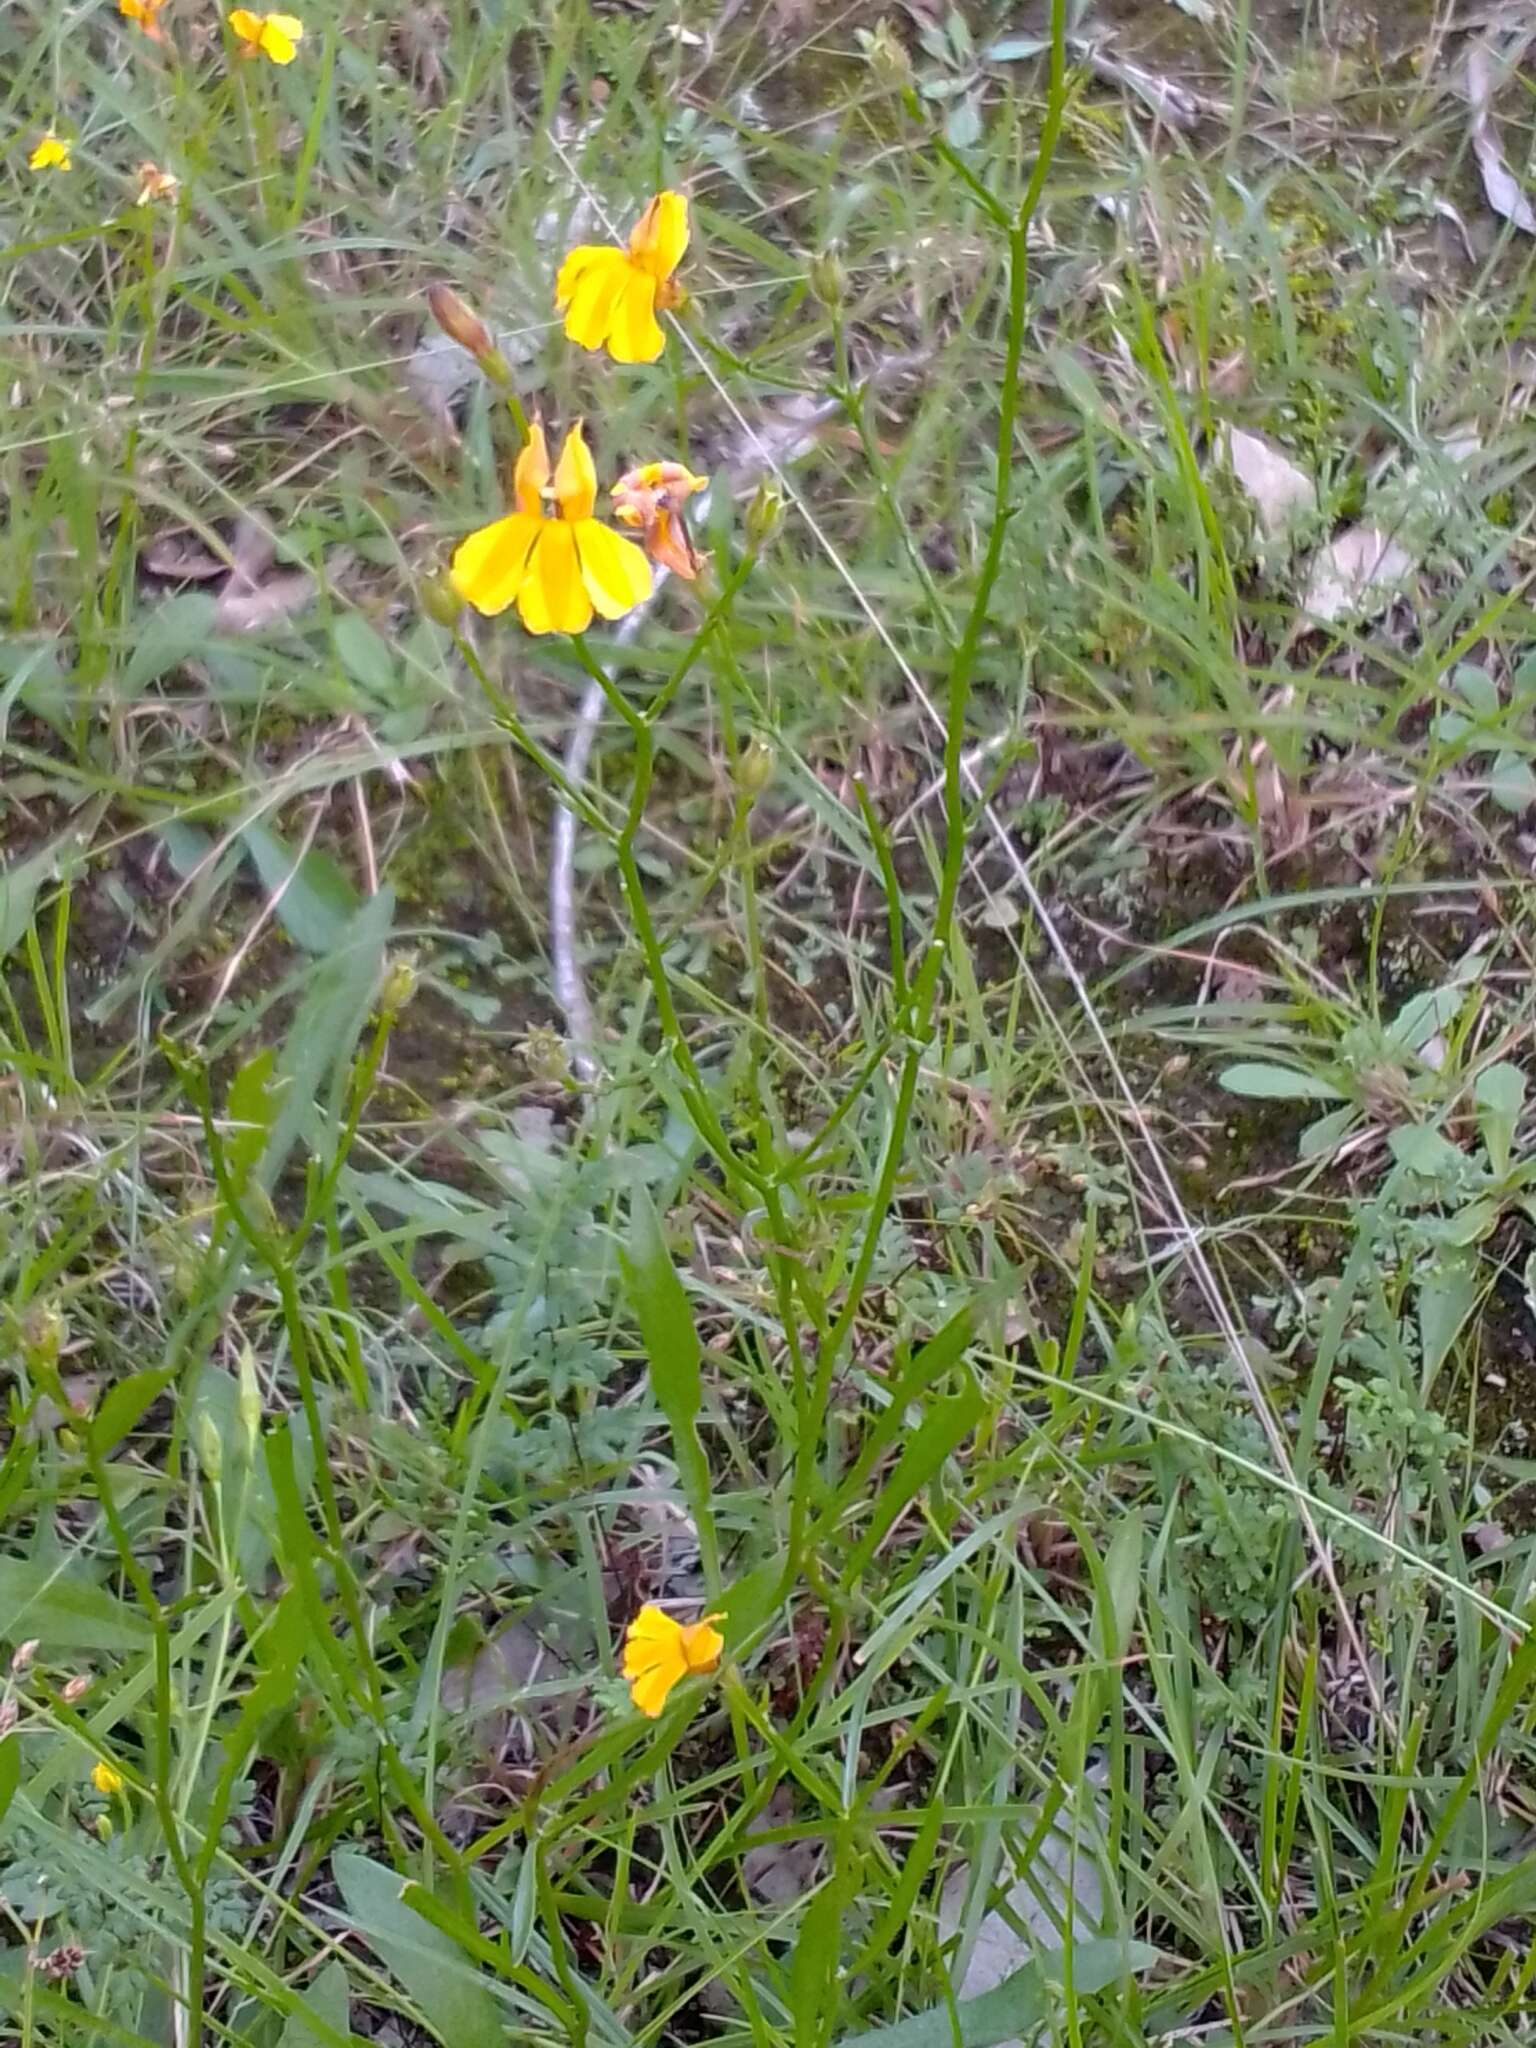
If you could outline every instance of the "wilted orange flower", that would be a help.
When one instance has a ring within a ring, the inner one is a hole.
[[[594,466],[579,421],[567,434],[553,480],[542,426],[534,423],[514,471],[515,511],[466,537],[451,560],[450,579],[459,596],[487,616],[499,614],[515,601],[523,626],[532,633],[585,631],[595,611],[612,620],[621,617],[650,594],[653,580],[643,551],[594,519],[597,486]],[[545,515],[545,495],[553,495],[558,516]]]
[[[166,0],[118,0],[120,15],[137,23],[149,37],[157,41],[164,41],[164,35],[156,20]]]
[[[632,1703],[650,1719],[660,1715],[673,1688],[689,1674],[711,1672],[719,1661],[725,1642],[712,1624],[724,1618],[721,1614],[709,1615],[692,1624],[680,1624],[654,1604],[644,1604],[626,1631],[623,1674],[630,1683]]]
[[[72,163],[71,145],[49,129],[39,140],[28,157],[28,167],[34,171],[53,169],[68,171]]]
[[[705,558],[695,549],[686,519],[686,499],[707,487],[707,480],[675,462],[654,462],[634,467],[619,478],[610,491],[617,520],[626,525],[643,529],[643,541],[650,558],[684,579],[694,580]]]
[[[651,199],[631,234],[626,250],[606,245],[577,247],[566,256],[556,280],[556,310],[563,313],[565,336],[591,351],[606,347],[614,360],[623,363],[653,362],[662,352],[665,340],[655,313],[677,303],[678,294],[671,281],[689,242],[688,202],[680,192],[664,191]]]
[[[281,13],[259,14],[243,8],[235,8],[228,16],[229,29],[244,46],[243,55],[262,54],[275,64],[286,65],[294,60],[298,43],[304,34],[302,22],[296,17]]]
[[[179,180],[174,174],[161,169],[152,162],[146,161],[139,166],[137,172],[138,186],[135,203],[141,205],[174,200],[179,191]]]

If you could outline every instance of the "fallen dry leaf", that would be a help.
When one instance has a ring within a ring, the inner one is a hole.
[[[1229,426],[1221,435],[1220,451],[1246,495],[1254,504],[1260,526],[1267,535],[1274,536],[1317,507],[1316,491],[1311,479],[1274,444],[1262,436]]]
[[[1327,625],[1347,616],[1372,617],[1382,612],[1416,569],[1416,560],[1388,536],[1372,526],[1359,524],[1346,529],[1314,557],[1310,577],[1301,601],[1303,609],[1314,619]]]
[[[1508,166],[1492,118],[1493,76],[1486,45],[1476,42],[1469,51],[1466,62],[1466,92],[1471,111],[1470,136],[1488,203],[1494,212],[1524,233],[1536,235],[1536,213],[1520,184]]]
[[[313,601],[317,585],[309,571],[289,571],[270,578],[264,583],[253,585],[233,575],[217,597],[214,623],[219,630],[232,633],[251,632],[295,615]]]

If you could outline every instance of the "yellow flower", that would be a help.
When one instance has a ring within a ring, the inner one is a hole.
[[[515,511],[466,537],[453,556],[449,577],[460,598],[492,617],[514,602],[529,633],[584,632],[595,611],[609,619],[620,618],[649,595],[653,581],[643,552],[593,518],[597,490],[595,470],[579,422],[567,434],[552,481],[543,429],[535,422],[514,470]],[[545,516],[544,496],[553,495],[558,516]]]
[[[707,487],[707,480],[675,462],[653,462],[630,469],[613,485],[611,493],[616,518],[624,525],[643,528],[643,543],[651,559],[686,580],[694,580],[705,558],[695,548],[686,521],[686,499]]]
[[[569,339],[592,351],[607,347],[614,360],[623,363],[651,362],[661,354],[665,340],[655,313],[677,302],[677,289],[670,283],[689,241],[688,204],[683,194],[665,190],[650,201],[630,236],[627,250],[609,246],[581,246],[568,253],[556,280],[556,311],[564,313],[564,332]]]
[[[71,145],[49,129],[38,141],[28,159],[28,168],[34,171],[53,169],[68,171],[72,163]]]
[[[161,169],[149,160],[139,166],[137,171],[138,187],[135,203],[141,206],[158,201],[173,201],[179,192],[179,181],[174,174]]]
[[[104,1761],[97,1761],[91,1773],[91,1781],[98,1792],[105,1796],[112,1796],[122,1791],[125,1781],[120,1773]]]
[[[229,28],[245,47],[243,54],[247,56],[262,54],[275,64],[285,65],[294,60],[298,43],[305,32],[299,18],[282,13],[258,14],[243,8],[236,8],[228,16]]]
[[[711,1624],[724,1618],[718,1614],[706,1616],[694,1624],[682,1625],[653,1604],[644,1605],[626,1631],[623,1674],[630,1682],[632,1703],[650,1719],[659,1716],[673,1688],[689,1674],[713,1671],[724,1648],[723,1637]]]
[[[166,0],[118,0],[120,14],[127,19],[137,23],[149,37],[157,41],[164,41],[164,35],[158,24],[157,17]]]

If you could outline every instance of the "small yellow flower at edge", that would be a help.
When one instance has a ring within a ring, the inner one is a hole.
[[[282,13],[260,14],[237,7],[228,16],[229,29],[245,47],[243,54],[250,56],[260,53],[276,64],[285,65],[293,61],[298,44],[304,33],[302,22],[296,17]]]
[[[71,145],[49,129],[38,141],[28,159],[28,168],[34,171],[53,169],[68,171],[72,163]]]
[[[113,1796],[122,1791],[125,1781],[120,1773],[104,1761],[98,1761],[94,1766],[91,1773],[91,1781],[98,1792],[105,1796]]]
[[[664,461],[644,464],[627,471],[613,486],[610,494],[616,518],[624,525],[641,528],[644,545],[651,559],[687,581],[695,579],[705,559],[693,544],[686,517],[686,499],[707,487],[707,479],[689,471],[684,464]]]
[[[713,1672],[724,1649],[723,1638],[712,1624],[725,1618],[720,1614],[707,1615],[693,1624],[682,1625],[653,1604],[645,1604],[626,1630],[623,1664],[623,1676],[630,1682],[632,1703],[647,1718],[659,1717],[673,1688],[689,1674]]]
[[[688,201],[680,192],[664,191],[651,199],[631,234],[626,250],[611,246],[580,246],[568,253],[556,280],[556,311],[564,314],[564,334],[583,348],[596,351],[606,346],[614,360],[621,363],[653,362],[661,355],[665,340],[655,313],[677,302],[677,290],[670,282],[689,243]]]
[[[595,613],[617,620],[649,596],[653,580],[643,551],[594,519],[597,486],[594,466],[579,421],[567,434],[553,480],[542,426],[534,424],[514,470],[515,511],[466,537],[451,559],[450,580],[459,597],[487,616],[495,616],[515,602],[524,628],[533,634],[584,632]],[[557,517],[547,517],[543,500],[550,493],[556,502]]]
[[[156,41],[165,41],[164,35],[158,24],[157,17],[167,0],[118,0],[120,15],[138,24],[150,38]]]

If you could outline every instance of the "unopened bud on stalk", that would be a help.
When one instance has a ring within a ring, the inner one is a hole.
[[[86,1695],[93,1683],[91,1674],[81,1674],[70,1678],[62,1688],[60,1697],[65,1704],[73,1705]]]
[[[29,1667],[39,1646],[39,1639],[27,1639],[18,1645],[12,1655],[10,1668],[13,1674],[20,1674]]]
[[[759,551],[765,548],[777,534],[783,522],[784,502],[781,492],[770,482],[765,480],[758,488],[746,512],[745,529],[748,541],[754,550]]]
[[[263,1410],[262,1395],[252,1348],[247,1342],[241,1350],[238,1366],[237,1411],[248,1457],[253,1457],[259,1442]]]
[[[510,383],[510,370],[485,322],[461,297],[446,284],[438,282],[428,288],[427,299],[432,316],[443,333],[474,358],[481,370],[497,385]]]
[[[446,336],[471,355],[477,358],[491,352],[494,347],[493,337],[485,323],[463,299],[445,283],[437,282],[429,286],[426,294],[429,308],[436,323]]]
[[[754,736],[743,751],[736,765],[735,778],[739,791],[754,801],[770,783],[776,768],[776,754],[774,748],[761,738]]]
[[[223,1467],[223,1445],[213,1417],[204,1409],[195,1418],[192,1434],[198,1462],[207,1478],[215,1483],[221,1478]]]
[[[910,56],[889,21],[883,15],[872,32],[866,32],[863,38],[866,57],[874,83],[879,89],[890,92],[906,91],[912,83],[913,70]]]
[[[831,310],[837,309],[845,299],[847,279],[845,270],[836,249],[826,249],[812,258],[809,268],[809,282],[812,293],[821,304]]]
[[[31,1370],[49,1370],[55,1366],[68,1335],[68,1324],[56,1307],[48,1303],[35,1303],[28,1310],[23,1320],[20,1334],[24,1359]]]
[[[387,960],[380,992],[380,1007],[385,1016],[392,1019],[410,1002],[418,986],[419,978],[413,959],[406,954],[398,954]]]
[[[418,596],[422,611],[435,622],[449,629],[455,627],[463,611],[463,603],[445,572],[422,578],[418,586]]]

